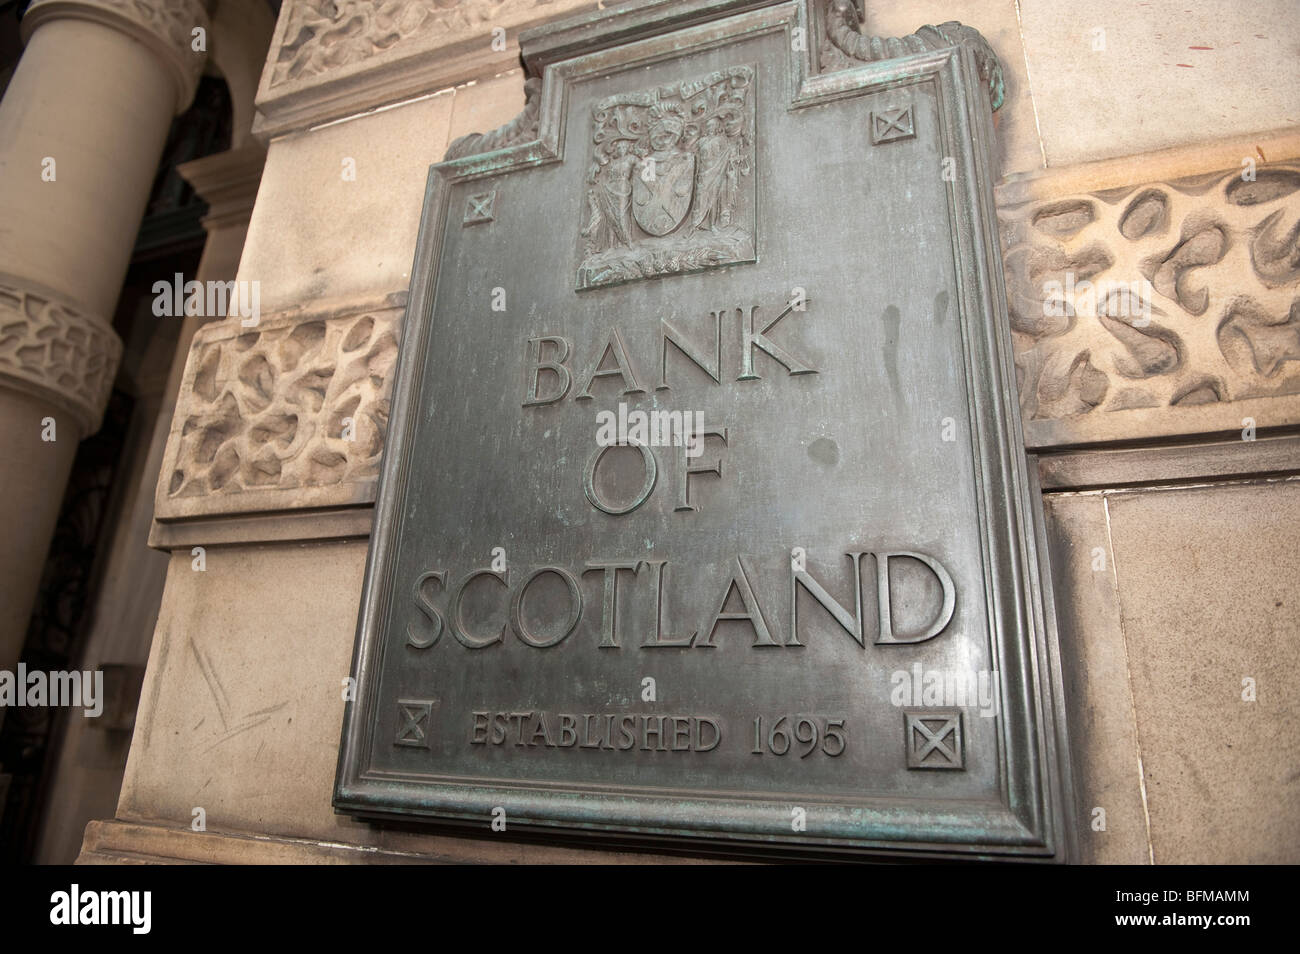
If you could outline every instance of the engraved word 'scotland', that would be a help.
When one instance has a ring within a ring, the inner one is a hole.
[[[583,289],[755,260],[755,209],[752,155],[754,138],[753,67],[737,66],[680,84],[607,97],[594,107],[593,157],[586,179],[587,188],[577,289]]]

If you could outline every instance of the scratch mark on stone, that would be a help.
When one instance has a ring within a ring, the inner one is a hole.
[[[269,721],[269,716],[247,722],[242,723],[226,733],[204,749],[204,754],[211,751],[219,745],[249,730]]]
[[[251,712],[247,715],[250,717],[267,714],[278,711],[284,708],[288,705],[288,700],[269,707]]]
[[[216,705],[223,728],[228,728],[227,710],[229,705],[228,700],[210,662],[197,646],[192,638],[189,638],[189,644]]]

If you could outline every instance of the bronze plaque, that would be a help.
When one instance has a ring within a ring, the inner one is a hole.
[[[989,177],[996,72],[968,34],[931,28],[889,60],[855,60],[842,4],[712,2],[650,5],[663,16],[606,13],[524,37],[524,57],[542,77],[520,122],[464,144],[430,171],[360,621],[334,805],[360,816],[412,816],[483,830],[695,842],[711,848],[1063,858],[1068,834],[1058,674],[1037,554],[1040,516],[1021,443]]]

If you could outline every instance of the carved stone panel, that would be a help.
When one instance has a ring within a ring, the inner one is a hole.
[[[518,30],[593,4],[592,0],[286,0],[281,5],[272,44],[256,97],[259,112],[253,130],[265,136],[277,135],[397,101],[496,75],[518,65]]]
[[[1011,321],[1016,347],[1022,410],[1030,444],[1070,443],[1090,439],[1139,436],[1137,417],[1157,433],[1174,434],[1240,427],[1243,415],[1258,417],[1260,426],[1295,420],[1300,392],[1300,270],[1295,253],[1300,226],[1300,162],[1259,163],[1246,168],[1007,205],[1000,209]],[[1228,406],[1252,402],[1245,412]]]
[[[825,74],[813,62],[803,3],[737,3],[655,4],[656,12],[690,18],[665,31],[637,5],[524,38],[548,65],[528,104],[536,135],[518,138],[531,121],[459,145],[433,169],[418,243],[362,607],[334,803],[341,812],[574,837],[681,841],[769,851],[1066,857],[1069,833],[1059,690],[1037,559],[1039,515],[1021,448],[989,176],[992,129],[988,84],[971,49],[939,43]]]
[[[268,86],[274,88],[293,81],[332,73],[429,39],[477,33],[490,38],[492,27],[509,21],[505,18],[523,8],[537,5],[543,0],[375,0],[291,0],[283,5],[281,16],[285,25],[268,67]]]
[[[192,345],[156,497],[155,518],[163,521],[221,513],[249,513],[291,507],[344,505],[366,502],[373,497],[388,419],[392,367],[397,351],[398,313],[392,308],[340,316],[264,318],[256,327],[242,327],[238,319],[228,319],[201,327]]]

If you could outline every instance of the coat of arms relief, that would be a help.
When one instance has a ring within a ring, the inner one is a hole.
[[[577,290],[755,260],[755,193],[752,155],[754,143],[753,67],[737,66],[673,85],[608,97],[595,105],[592,161],[586,179],[586,201],[581,229],[582,257],[577,280]]]

